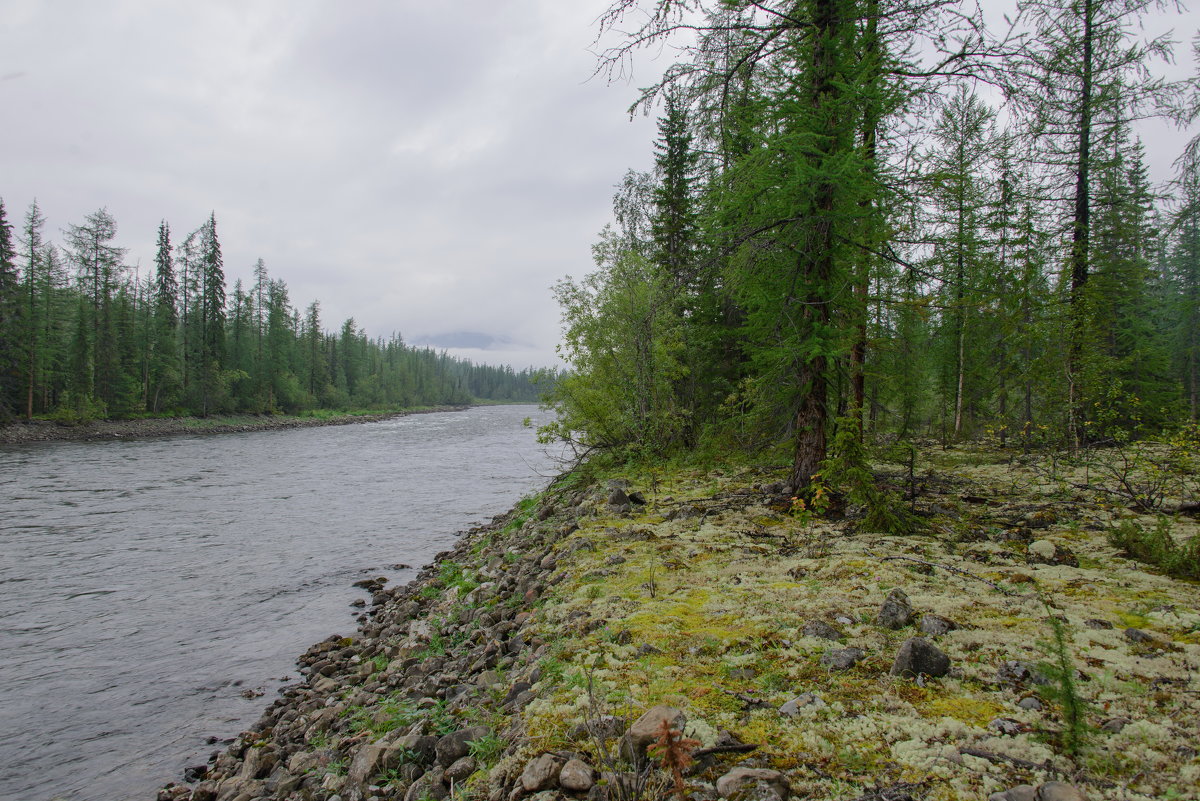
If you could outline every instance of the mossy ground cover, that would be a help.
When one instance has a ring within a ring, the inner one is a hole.
[[[1159,574],[1152,566],[1123,557],[1107,534],[1124,520],[1159,526],[1156,516],[1130,510],[1109,493],[1078,488],[1089,482],[1066,467],[977,449],[921,453],[914,476],[918,489],[913,505],[927,525],[921,536],[894,537],[860,529],[854,512],[833,521],[798,515],[769,490],[786,472],[748,466],[620,471],[647,500],[624,515],[607,506],[603,479],[578,505],[578,529],[554,545],[560,579],[533,617],[546,646],[537,698],[523,712],[531,749],[594,749],[571,730],[596,713],[635,716],[655,703],[678,706],[688,715],[688,734],[710,746],[723,730],[759,748],[748,756],[721,757],[720,770],[741,764],[782,769],[797,792],[821,798],[856,798],[872,787],[915,782],[929,799],[979,798],[1016,784],[1064,778],[1081,784],[1092,799],[1196,798],[1200,779],[1200,584]],[[960,627],[933,639],[954,662],[950,676],[920,681],[888,674],[898,647],[916,628],[891,631],[874,623],[880,605],[892,588],[904,588],[916,611],[948,617]],[[1059,618],[1086,718],[1079,753],[1068,753],[1062,702],[1045,686],[1001,679],[1005,662],[1047,663],[1054,657],[1048,614]],[[866,656],[850,670],[832,671],[819,661],[829,650],[849,646],[862,648]],[[803,624],[813,619],[834,623],[844,635],[839,643],[802,634]],[[1170,517],[1171,534],[1183,543],[1198,532],[1193,518]],[[779,707],[807,692],[815,700],[784,716]],[[1037,559],[1036,540],[1055,545],[1055,559]],[[909,478],[883,468],[885,478],[902,487]],[[1149,636],[1136,641],[1124,630],[1132,626]]]

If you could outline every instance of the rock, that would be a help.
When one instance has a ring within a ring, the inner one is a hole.
[[[440,738],[432,735],[425,735],[411,734],[396,740],[393,746],[411,754],[415,763],[419,765],[426,766],[433,764],[437,757],[437,745]],[[293,772],[297,772],[293,766]]]
[[[478,766],[477,761],[474,757],[468,756],[464,756],[453,763],[446,769],[443,781],[459,783],[463,782],[475,772]]]
[[[1035,787],[1028,785],[1019,785],[1003,792],[993,793],[988,797],[988,801],[1087,801],[1087,796],[1075,786],[1064,782],[1050,781]]]
[[[909,624],[912,620],[914,615],[912,607],[906,594],[902,589],[896,588],[891,591],[880,608],[876,620],[877,624],[888,629],[899,629]]]
[[[616,486],[612,491],[608,497],[607,502],[610,506],[619,507],[630,505],[630,498],[622,488]]]
[[[573,792],[588,792],[594,784],[594,773],[591,767],[580,759],[572,758],[565,763],[559,773],[558,782],[563,789]]]
[[[803,627],[801,632],[803,636],[832,640],[839,640],[844,636],[842,631],[826,622],[819,620],[809,620]]]
[[[921,619],[919,627],[922,633],[929,636],[941,636],[959,628],[958,624],[947,618],[932,614],[926,614]]]
[[[658,705],[648,710],[631,725],[622,740],[622,752],[631,763],[642,757],[648,747],[658,739],[664,721],[670,728],[682,731],[687,720],[681,710],[670,706]]]
[[[949,672],[951,661],[947,655],[923,637],[914,637],[907,640],[901,645],[890,671],[891,675],[900,676],[914,676],[925,675],[933,677],[945,676]]]
[[[1002,735],[1009,736],[1015,736],[1023,731],[1023,726],[1017,721],[1010,718],[996,718],[988,723],[988,728]]]
[[[1026,696],[1019,701],[1017,706],[1028,711],[1040,711],[1044,709],[1044,706],[1040,699],[1035,696]]]
[[[389,745],[386,741],[363,744],[357,751],[347,771],[347,783],[354,787],[360,786],[382,770],[382,764]]]
[[[828,705],[818,696],[810,692],[806,692],[782,705],[779,709],[780,714],[790,717],[799,717],[800,709],[808,707],[818,709]]]
[[[1087,796],[1075,786],[1064,782],[1053,781],[1043,783],[1037,788],[1036,797],[1039,801],[1087,801]]]
[[[1050,564],[1054,563],[1056,551],[1054,543],[1048,540],[1038,540],[1031,542],[1028,546],[1027,559],[1031,562]]]
[[[528,681],[518,681],[513,684],[503,700],[502,705],[507,705],[513,702],[519,696],[523,693],[530,690],[532,686]]]
[[[436,782],[431,775],[427,774],[414,781],[405,794],[404,801],[422,801],[422,799],[433,799],[433,801],[441,801],[449,796],[449,790],[440,781]]]
[[[545,753],[527,763],[520,777],[520,782],[525,791],[531,793],[536,792],[554,787],[564,763],[562,759],[553,754]]]
[[[477,726],[459,730],[444,736],[438,740],[435,749],[437,763],[446,768],[469,753],[469,742],[483,738],[492,731],[486,726]]]
[[[1140,629],[1131,627],[1124,630],[1124,635],[1127,640],[1134,643],[1154,643],[1158,639],[1153,635]]]
[[[731,798],[744,796],[760,785],[770,789],[770,794],[781,801],[787,801],[791,791],[786,779],[781,772],[769,769],[735,768],[719,778],[716,785],[717,793],[724,798]],[[755,797],[763,797],[755,794]]]
[[[582,722],[574,726],[569,733],[570,740],[582,740],[586,738],[605,741],[621,737],[627,729],[627,722],[622,718],[610,715],[605,715],[598,718],[594,718],[587,722]]]
[[[996,679],[997,683],[1018,687],[1023,686],[1028,683],[1043,685],[1050,682],[1047,678],[1028,663],[1017,660],[1007,660],[997,670]]]
[[[831,650],[823,655],[820,660],[821,665],[831,670],[847,670],[853,667],[866,656],[862,649],[855,647]]]

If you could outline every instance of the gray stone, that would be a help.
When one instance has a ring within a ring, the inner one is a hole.
[[[847,670],[853,667],[866,656],[862,649],[855,647],[849,647],[842,649],[836,649],[828,652],[821,657],[820,664],[831,670]]]
[[[1075,786],[1064,782],[1053,781],[1043,783],[1037,788],[1036,795],[1037,801],[1087,801],[1087,796]]]
[[[607,501],[610,506],[619,507],[630,505],[630,498],[622,488],[618,487],[613,489],[608,497]]]
[[[779,709],[780,714],[790,717],[797,717],[801,708],[812,707],[810,708],[819,709],[828,705],[818,696],[810,692],[806,692],[782,705]]]
[[[987,801],[1037,801],[1036,788],[1030,785],[1019,785],[1006,791],[990,794]]]
[[[485,726],[477,726],[459,730],[444,736],[438,740],[435,750],[437,763],[445,768],[469,753],[469,742],[482,738],[489,734],[491,730]]]
[[[1022,725],[1017,721],[1009,718],[996,718],[988,723],[988,728],[1002,735],[1009,736],[1014,736],[1020,733],[1023,729]]]
[[[1049,683],[1049,679],[1035,669],[1034,665],[1018,660],[1009,660],[1002,663],[997,670],[996,679],[997,683],[1018,687],[1022,686],[1028,683],[1043,685]]]
[[[420,801],[427,798],[436,801],[441,801],[449,796],[449,790],[439,781],[434,781],[432,775],[426,774],[415,781],[408,789],[404,797],[404,801]]]
[[[1040,699],[1035,696],[1026,696],[1019,701],[1017,706],[1028,711],[1040,711],[1044,709],[1044,706]]]
[[[629,751],[626,755],[632,761],[643,756],[648,746],[655,742],[660,736],[662,725],[665,721],[670,728],[682,731],[687,720],[681,710],[670,706],[658,705],[648,710],[631,725],[623,739],[623,751]]]
[[[900,629],[912,622],[914,614],[913,609],[906,594],[902,589],[896,588],[891,591],[880,608],[877,617],[877,624],[887,629]]]
[[[788,801],[791,790],[784,775],[778,771],[769,769],[735,768],[719,778],[716,785],[717,793],[724,798],[731,798],[744,796],[761,786],[769,789],[771,794],[780,801]]]
[[[411,754],[416,763],[425,766],[432,764],[437,758],[437,746],[439,738],[432,735],[425,735],[411,734],[402,737],[394,742],[395,747]]]
[[[588,792],[594,784],[594,771],[588,764],[576,758],[567,761],[559,772],[558,783],[563,789],[573,792]]]
[[[385,742],[366,743],[358,749],[347,771],[347,783],[356,790],[373,776],[381,771],[383,763],[389,744]]]
[[[921,618],[920,625],[920,629],[923,634],[930,636],[942,636],[958,628],[958,624],[947,618],[933,614],[926,614]]]
[[[545,753],[527,763],[520,777],[520,782],[525,791],[531,793],[552,788],[556,785],[564,761],[553,754]]]
[[[933,677],[945,676],[949,672],[951,661],[947,655],[923,637],[914,637],[905,641],[899,649],[890,672],[894,676],[914,676],[925,675]]]
[[[463,782],[475,772],[478,766],[475,758],[470,756],[464,756],[453,763],[446,769],[443,781],[459,783]]]
[[[832,640],[840,640],[844,635],[840,630],[826,622],[819,620],[809,620],[803,627],[801,632],[803,636]]]

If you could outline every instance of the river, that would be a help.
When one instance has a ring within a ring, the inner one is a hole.
[[[555,466],[521,421],[539,412],[530,406],[502,406],[409,416],[359,425],[111,442],[0,446],[0,799],[106,801],[153,797],[157,788],[221,747],[217,740],[233,736],[258,718],[282,684],[295,679],[295,658],[313,642],[357,628],[351,601],[366,596],[351,583],[380,574],[402,584],[422,565],[453,544],[458,532],[505,510],[524,494],[542,487]]]

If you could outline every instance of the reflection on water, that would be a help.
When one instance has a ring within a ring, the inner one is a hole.
[[[205,740],[232,736],[255,720],[308,644],[355,627],[348,603],[362,594],[349,585],[365,575],[384,575],[403,583],[415,573],[388,569],[398,563],[421,565],[452,544],[457,532],[506,509],[522,494],[540,486],[554,466],[520,422],[537,411],[529,407],[490,407],[358,425],[139,441],[0,446],[0,756],[0,798],[39,801],[59,796],[92,801],[153,796],[154,790],[215,750]],[[263,698],[242,698],[244,690],[266,689]]]

